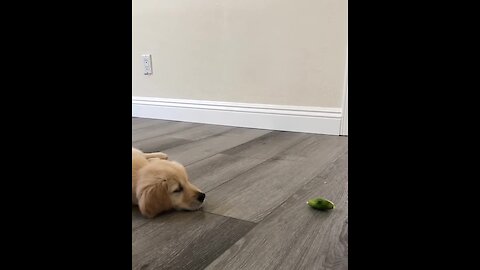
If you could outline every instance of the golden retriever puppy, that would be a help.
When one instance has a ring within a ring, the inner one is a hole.
[[[205,198],[205,194],[199,189],[189,182],[188,176],[184,167],[177,162],[168,160],[168,156],[162,152],[152,153],[145,153],[132,147],[132,205],[138,205],[141,214],[148,218],[152,218],[161,213],[172,209],[181,210],[196,210],[201,207]]]

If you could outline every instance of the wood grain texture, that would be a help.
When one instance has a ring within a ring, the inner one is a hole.
[[[132,230],[132,269],[203,269],[216,258],[254,227],[255,224],[248,222],[205,213],[200,211],[194,212],[173,212],[167,213],[140,226],[136,229]]]
[[[148,129],[142,132],[132,132],[132,142],[136,142],[150,138],[169,134],[179,132],[183,130],[195,127],[199,125],[199,124],[188,123],[182,122],[174,122],[176,123],[167,124],[169,125],[159,127],[153,126],[149,127]]]
[[[207,193],[205,204],[201,211],[187,212],[170,212],[152,219],[143,218],[136,207],[132,206],[132,269],[348,269],[348,186],[347,180],[348,138],[344,137],[219,126],[150,119],[132,118],[132,145],[147,152],[160,151],[167,153],[171,160],[176,160],[185,165],[191,181]],[[318,211],[306,206],[306,200],[318,196],[325,197],[335,202],[337,208],[329,212]]]
[[[222,152],[223,154],[240,156],[252,158],[269,158],[273,156],[277,155],[285,150],[307,138],[312,135],[301,133],[297,133],[277,131],[273,131],[260,137],[250,141],[246,143]]]
[[[222,126],[218,125],[199,125],[201,126],[196,126],[192,128],[169,134],[171,136],[177,138],[194,141],[199,140],[219,134],[224,133],[227,131],[234,129],[233,127]]]
[[[132,231],[145,224],[149,222],[149,219],[145,219],[141,214],[137,206],[132,206]]]
[[[252,230],[205,269],[306,269],[348,269],[348,208],[347,155],[343,156],[335,162],[324,177],[316,177],[305,185],[295,193]],[[313,209],[306,205],[306,201],[317,196],[328,198],[336,203],[336,207],[333,211],[324,212]]]
[[[265,159],[255,159],[238,156],[231,156],[222,154],[218,154],[205,159],[186,167],[189,175],[190,181],[200,188],[205,192],[207,192],[220,185],[229,181],[265,161]]]
[[[161,126],[163,125],[174,124],[170,121],[162,120],[158,120],[146,119],[142,121],[140,121],[132,122],[132,132],[135,132],[141,130],[145,130],[153,126]]]
[[[307,138],[301,142],[289,148],[276,157],[282,159],[300,161],[318,161],[322,160],[331,162],[347,151],[348,145],[348,140],[346,137],[323,135],[312,135]]]
[[[143,122],[146,122],[152,120],[150,119],[144,118],[132,117],[132,127],[133,129],[133,125],[136,124]]]
[[[208,198],[205,203],[204,210],[208,212],[254,222],[259,222],[292,194],[301,185],[312,179],[316,172],[307,167],[307,172],[298,166],[302,165],[294,161],[278,160],[269,160],[206,193]]]
[[[181,163],[185,166],[189,165],[193,163],[214,155],[231,148],[240,145],[272,131],[265,130],[251,129],[235,128],[219,134],[186,144],[165,150],[171,160],[175,160]]]
[[[150,152],[155,152],[159,151],[162,152],[166,150],[167,149],[176,147],[182,145],[187,144],[192,142],[191,140],[187,140],[168,136],[160,136],[148,139],[135,142],[132,142],[132,146],[143,151],[147,153]]]
[[[283,202],[301,186],[312,179],[319,174],[330,165],[333,160],[345,153],[346,149],[344,144],[335,145],[331,144],[335,147],[319,147],[315,148],[316,159],[298,160],[288,160],[272,158],[262,163],[250,170],[223,184],[207,192],[207,198],[204,209],[208,212],[250,221],[255,222],[259,222],[274,209]]]
[[[132,145],[137,148],[145,152],[161,151],[181,145],[189,143],[222,133],[223,133],[234,128],[230,127],[209,125],[197,125],[184,129],[176,130],[171,133],[162,134],[154,137],[150,137],[142,140],[136,140],[133,138],[139,138],[144,135],[137,134],[132,136]],[[154,128],[160,129],[156,131],[152,130],[149,134],[155,133],[159,133],[164,132],[160,130],[165,130],[165,127],[151,126]]]

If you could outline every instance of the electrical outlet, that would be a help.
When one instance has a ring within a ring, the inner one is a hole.
[[[143,55],[142,56],[143,63],[144,69],[144,75],[151,75],[152,73],[152,65],[151,54],[145,54]]]

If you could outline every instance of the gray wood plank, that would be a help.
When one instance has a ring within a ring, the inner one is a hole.
[[[335,160],[338,156],[325,155],[325,153],[338,153],[337,149],[341,148],[344,151],[339,153],[342,154],[344,153],[348,147],[348,138],[339,136],[319,135],[312,135],[301,142],[288,149],[280,154],[275,158],[290,160],[302,161],[309,160],[315,160],[327,158],[331,160]]]
[[[303,133],[299,133],[276,131],[267,134],[249,142],[227,150],[221,153],[224,154],[242,156],[246,157],[255,158],[269,158],[273,156],[277,155],[285,150],[307,138],[312,135]]]
[[[194,140],[199,140],[212,136],[226,132],[226,131],[234,129],[233,127],[217,125],[200,125],[189,129],[169,134],[169,135],[173,137],[182,139],[196,141]]]
[[[140,134],[145,132],[149,132],[152,130],[162,129],[168,126],[175,124],[179,122],[165,121],[161,121],[161,122],[154,120],[156,121],[152,121],[141,123],[136,126],[132,126],[132,135],[135,135]]]
[[[346,152],[346,143],[335,146],[335,148],[329,147],[321,148],[317,149],[316,158],[300,161],[277,159],[273,158],[265,162],[227,182],[207,192],[207,199],[205,203],[204,209],[208,212],[255,222],[259,222],[274,209],[288,198],[294,192],[301,186],[318,175],[332,163],[337,158]]]
[[[279,160],[268,160],[249,171],[207,192],[204,210],[208,212],[250,221],[255,222],[259,222],[274,209],[285,200],[301,185],[314,177],[315,173],[310,170],[307,173],[297,170],[299,164],[293,161]]]
[[[144,122],[149,120],[151,119],[144,118],[132,117],[132,124]]]
[[[137,229],[132,231],[132,269],[203,269],[255,226],[255,224],[248,222],[205,213],[201,211],[194,212],[171,212],[157,217]]]
[[[190,143],[193,141],[178,138],[172,137],[165,135],[166,136],[161,135],[163,136],[159,136],[136,142],[132,142],[132,146],[145,152],[152,152],[163,151],[166,149]]]
[[[134,141],[134,146],[146,152],[157,151],[161,151],[168,148],[171,148],[197,140],[203,139],[208,137],[222,133],[227,131],[233,129],[232,127],[221,126],[215,125],[200,125],[189,128],[180,130],[170,133],[138,141]],[[148,132],[150,131],[144,130],[140,132]],[[155,126],[155,128],[161,128],[156,126]],[[140,133],[135,135],[141,135]]]
[[[137,206],[132,206],[132,231],[145,224],[150,221],[149,219],[145,219],[141,214]]]
[[[186,165],[191,181],[208,193],[203,210],[194,212],[171,212],[151,220],[143,218],[136,207],[132,207],[132,269],[204,269],[207,265],[209,269],[348,269],[348,233],[346,172],[347,164],[347,138],[343,137],[218,126],[170,121],[132,118],[132,145],[147,152],[162,151],[169,154],[170,158]],[[306,200],[318,196],[323,196],[333,200],[337,206],[335,210],[325,213],[314,210],[304,204]]]
[[[150,138],[151,138],[168,134],[178,132],[182,130],[189,129],[201,125],[199,124],[190,123],[182,122],[178,122],[171,124],[157,128],[153,128],[140,132],[132,132],[132,142],[136,142]]]
[[[144,119],[144,121],[134,122],[132,122],[132,133],[137,131],[140,130],[148,128],[152,126],[159,126],[171,123],[171,121],[162,120],[150,119]]]
[[[190,180],[190,181],[205,192],[207,192],[220,185],[231,180],[241,174],[247,171],[265,161],[265,159],[255,159],[239,156],[231,156],[222,154],[218,154],[200,161],[186,167]]]
[[[272,131],[255,129],[235,128],[223,133],[176,147],[164,150],[169,155],[170,159],[175,160],[181,163],[185,166],[189,165],[193,163],[214,155],[231,148],[247,142]]]
[[[265,219],[206,268],[207,269],[288,269],[348,269],[348,191],[347,168],[347,155],[344,155],[332,165],[325,177],[316,177],[305,185]],[[330,199],[336,203],[336,207],[333,211],[324,212],[313,209],[306,205],[306,201],[317,196],[322,196]]]

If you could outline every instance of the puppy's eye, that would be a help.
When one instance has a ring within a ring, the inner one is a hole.
[[[178,193],[183,191],[183,187],[180,185],[179,184],[178,188],[173,191],[174,193]]]

